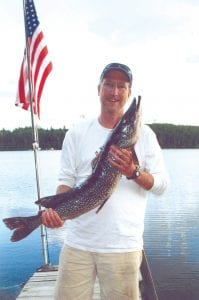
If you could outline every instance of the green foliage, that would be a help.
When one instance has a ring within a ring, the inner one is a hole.
[[[149,125],[153,130],[156,134],[161,147],[164,148],[199,148],[199,126],[174,125],[172,124],[159,124],[155,123]],[[13,150],[28,150],[32,149],[33,137],[32,127],[26,127],[24,128],[18,128],[11,131],[4,129],[0,131],[0,151]],[[63,139],[67,130],[66,128],[58,129],[43,129],[38,129],[39,143],[40,148],[44,150],[51,149],[60,150],[62,146]]]
[[[12,132],[4,129],[0,131],[0,151],[11,150],[28,150],[32,149],[33,137],[33,132],[31,127],[24,127],[26,128],[22,128],[14,129]],[[39,130],[38,128],[39,143],[39,147],[44,150],[51,149],[59,150],[61,148],[64,137],[67,130],[65,128],[61,129],[44,129],[40,128]]]
[[[171,124],[150,124],[149,126],[151,127],[156,134],[158,140],[161,147],[164,148],[199,148],[199,126],[176,125]]]

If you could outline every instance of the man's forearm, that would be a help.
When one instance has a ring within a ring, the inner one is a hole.
[[[153,175],[152,175],[149,173],[144,171],[140,171],[140,176],[134,179],[135,182],[140,186],[146,190],[150,190],[152,187],[154,183],[154,180]]]
[[[72,187],[70,187],[66,185],[60,185],[57,187],[56,194],[65,193],[63,192],[67,192],[72,189],[70,188]]]

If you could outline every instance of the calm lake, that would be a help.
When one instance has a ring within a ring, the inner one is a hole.
[[[160,300],[199,300],[199,180],[199,150],[185,149],[187,150],[164,150],[163,152],[171,180],[171,185],[165,194],[159,198],[150,195],[146,212],[145,229],[145,250]],[[0,152],[0,219],[11,216],[31,215],[37,213],[37,208],[34,202],[37,197],[35,178],[34,160],[33,151]],[[35,271],[39,267],[43,265],[42,251],[40,235],[40,230],[35,231],[27,238],[17,243],[10,242],[11,231],[9,231],[0,220],[0,300],[15,299],[20,291],[22,285]],[[41,192],[41,196],[54,194],[57,184],[57,178],[59,167],[60,151],[40,151],[38,155]],[[64,236],[63,229],[48,231],[49,255],[51,264],[57,264],[60,249],[62,245]]]

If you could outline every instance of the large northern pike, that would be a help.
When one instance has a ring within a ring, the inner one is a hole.
[[[132,149],[134,146],[139,136],[140,122],[140,101],[141,97],[138,97],[138,101],[134,98],[130,106],[118,123],[109,137],[99,156],[98,160],[94,168],[92,173],[85,182],[67,192],[55,195],[49,196],[40,199],[35,203],[47,208],[53,208],[63,220],[72,219],[77,217],[99,206],[98,211],[112,194],[121,176],[121,174],[116,168],[112,167],[108,161],[110,146],[113,144],[121,148]],[[3,220],[7,227],[12,230],[15,229],[11,239],[12,242],[18,241],[24,238],[28,235],[40,225],[41,225],[41,211],[37,215],[26,217],[15,217],[7,218]]]

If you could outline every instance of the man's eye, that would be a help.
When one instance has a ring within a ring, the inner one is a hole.
[[[121,89],[125,89],[127,87],[123,84],[121,84],[117,86],[119,87],[117,88]]]
[[[105,86],[112,88],[114,85],[111,83],[107,82],[106,81]]]

